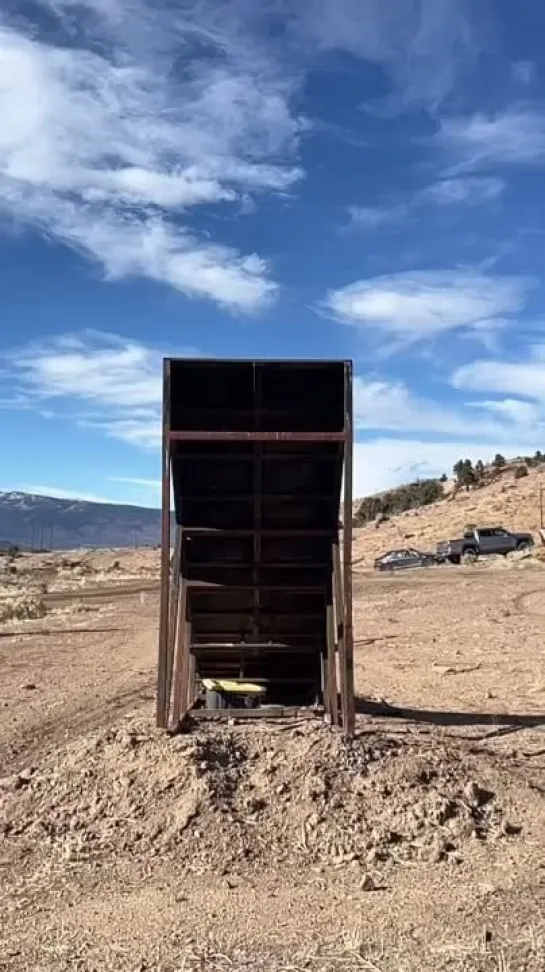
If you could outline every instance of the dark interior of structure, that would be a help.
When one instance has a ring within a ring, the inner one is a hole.
[[[204,433],[193,441],[173,441],[170,448],[176,523],[182,527],[182,575],[188,583],[188,608],[197,673],[200,677],[239,678],[266,683],[268,703],[305,704],[321,700],[322,658],[326,651],[326,606],[331,597],[333,544],[337,543],[344,441],[326,441],[327,433],[342,433],[345,428],[345,362],[244,362],[171,360],[170,383],[170,431]],[[244,441],[244,432],[280,433],[261,442]],[[281,436],[291,432],[312,433],[317,437],[295,442]],[[205,435],[219,431],[233,433],[232,441],[215,441]]]

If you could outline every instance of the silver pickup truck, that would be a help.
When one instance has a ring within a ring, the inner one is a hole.
[[[532,535],[527,533],[513,533],[501,527],[489,527],[466,531],[462,539],[442,541],[437,544],[436,551],[438,559],[452,563],[469,562],[475,562],[479,557],[493,554],[500,555],[505,555],[511,552],[528,549],[535,544]]]

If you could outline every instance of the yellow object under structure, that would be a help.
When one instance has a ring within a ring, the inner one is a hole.
[[[224,692],[236,694],[255,695],[260,695],[264,694],[266,690],[264,686],[249,682],[240,682],[232,680],[204,678],[202,683],[206,690]]]

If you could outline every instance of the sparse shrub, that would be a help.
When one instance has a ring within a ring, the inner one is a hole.
[[[46,614],[46,608],[42,600],[32,595],[26,594],[21,594],[11,598],[3,598],[0,602],[0,622],[4,622],[12,620],[32,619],[41,618]]]
[[[498,453],[495,457],[492,464],[494,467],[498,469],[503,467],[507,464],[506,460],[504,456]]]
[[[438,501],[443,495],[442,483],[436,479],[429,479],[415,482],[389,491],[381,495],[370,496],[364,499],[354,517],[354,524],[360,526],[376,520],[379,515],[388,516],[396,515],[411,509],[416,509]]]

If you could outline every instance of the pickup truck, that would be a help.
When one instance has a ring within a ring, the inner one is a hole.
[[[532,535],[527,533],[513,533],[501,527],[488,527],[490,528],[474,529],[465,532],[463,538],[439,542],[436,549],[437,557],[441,560],[453,563],[468,562],[475,562],[479,556],[494,555],[505,555],[511,552],[525,550],[533,546],[534,542]]]

